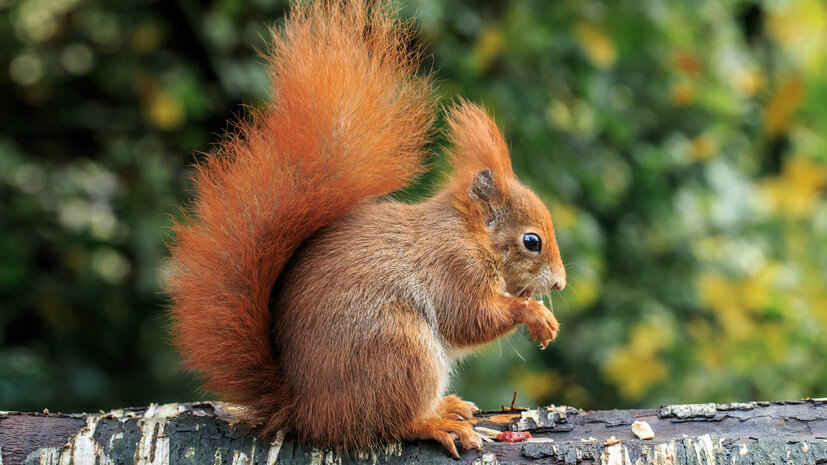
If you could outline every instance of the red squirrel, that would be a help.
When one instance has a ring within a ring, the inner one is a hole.
[[[393,440],[435,439],[457,457],[456,439],[465,449],[482,445],[469,421],[477,407],[446,392],[453,363],[464,354],[525,324],[531,337],[544,347],[556,337],[559,325],[552,312],[532,297],[565,287],[565,275],[548,210],[539,199],[514,176],[506,143],[495,122],[480,107],[462,100],[447,110],[450,174],[444,186],[432,197],[414,204],[390,199],[390,194],[411,184],[424,171],[437,108],[433,78],[416,73],[420,52],[411,47],[411,25],[399,22],[387,5],[366,0],[333,0],[294,4],[269,53],[272,97],[246,119],[194,171],[195,200],[185,219],[174,225],[176,239],[171,248],[172,273],[168,283],[174,340],[187,367],[203,378],[206,389],[243,406],[246,418],[266,439],[283,430],[314,446],[347,452],[364,451]]]

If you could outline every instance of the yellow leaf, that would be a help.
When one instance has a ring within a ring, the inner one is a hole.
[[[167,130],[173,130],[182,126],[185,119],[185,113],[182,104],[170,94],[160,91],[150,97],[145,110],[145,115],[150,124],[160,129]]]
[[[736,90],[748,96],[754,96],[766,86],[766,77],[760,70],[753,68],[745,68],[738,70],[732,80],[732,83]]]
[[[633,327],[630,332],[629,341],[629,345],[635,349],[638,353],[654,353],[671,345],[673,339],[672,328],[663,321],[655,319],[648,321],[642,322]]]
[[[522,375],[517,382],[518,392],[528,397],[536,403],[541,402],[547,399],[552,395],[559,391],[562,386],[562,382],[560,378],[556,373],[548,372],[532,372]]]
[[[629,347],[619,347],[608,359],[602,370],[605,377],[616,386],[623,397],[632,400],[636,400],[642,397],[652,386],[666,378],[667,372],[665,364],[659,359],[655,353],[640,353]]]
[[[502,52],[504,48],[504,40],[502,32],[499,27],[492,25],[483,30],[476,43],[470,59],[473,67],[477,72],[484,72],[489,68],[493,62]]]
[[[554,226],[561,229],[571,230],[576,227],[580,220],[580,211],[575,205],[554,201],[556,202],[548,201],[547,204],[552,206],[551,209]]]
[[[821,190],[827,187],[827,165],[815,163],[804,157],[794,157],[786,162],[781,174],[778,176],[764,181],[761,190],[767,202],[776,212],[794,216],[807,216],[815,209]]]
[[[740,296],[736,291],[737,285],[734,281],[729,279],[718,273],[703,273],[699,281],[699,292],[701,303],[711,309],[727,335],[737,340],[747,339],[754,331],[753,321],[747,313]]]
[[[158,27],[151,23],[144,23],[136,27],[132,35],[130,43],[131,48],[140,54],[150,54],[157,51],[161,44],[162,34]]]
[[[582,23],[575,27],[575,35],[590,61],[599,68],[607,68],[615,62],[617,53],[615,45],[611,38],[607,35],[602,27],[594,24]]]
[[[671,99],[673,103],[679,106],[685,106],[691,104],[695,99],[696,94],[693,86],[688,82],[683,81],[672,86],[671,93]]]
[[[719,309],[726,306],[732,306],[737,304],[735,296],[732,292],[731,288],[732,284],[727,278],[717,273],[704,273],[700,276],[699,283],[699,293],[702,305],[714,309]]]
[[[741,280],[735,290],[744,307],[751,310],[758,310],[768,305],[770,298],[770,293],[776,280],[776,268],[765,267],[753,275]]]
[[[576,278],[576,288],[570,296],[572,296],[575,304],[580,308],[584,308],[589,306],[596,302],[600,295],[602,281],[601,283],[600,277],[597,273],[592,272],[588,273],[583,273]],[[572,278],[569,282],[575,282]]]
[[[718,145],[716,140],[711,134],[702,134],[691,140],[691,158],[696,161],[701,161],[710,158],[718,153]]]
[[[775,39],[781,46],[785,53],[789,57],[804,70],[818,70],[823,64],[827,49],[827,7],[823,0],[799,0],[790,2],[770,2],[766,24],[769,35]]]
[[[638,399],[654,385],[665,378],[667,374],[666,364],[660,359],[658,354],[663,349],[671,346],[673,339],[672,327],[665,320],[654,318],[639,323],[630,330],[629,342],[625,345],[619,347],[611,354],[603,368],[603,375],[616,385],[622,396],[629,399]]]
[[[554,99],[546,110],[546,117],[549,122],[560,129],[567,130],[571,128],[573,118],[571,112],[568,108],[565,103],[558,99]]]
[[[761,335],[761,341],[763,345],[764,358],[768,363],[783,364],[789,360],[789,345],[790,335],[787,330],[776,323],[763,323],[758,329]]]
[[[771,135],[777,135],[786,131],[789,126],[795,112],[801,103],[804,97],[804,87],[800,78],[796,77],[789,77],[784,82],[776,91],[766,105],[765,110],[765,123],[767,132]]]

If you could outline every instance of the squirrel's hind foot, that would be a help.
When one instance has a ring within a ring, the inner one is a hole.
[[[439,441],[453,457],[459,458],[459,454],[454,441],[459,440],[465,449],[469,449],[473,448],[480,449],[482,446],[482,441],[479,436],[473,429],[472,425],[462,420],[451,420],[440,417],[431,417],[419,420],[413,424],[405,435],[405,439],[433,439]]]

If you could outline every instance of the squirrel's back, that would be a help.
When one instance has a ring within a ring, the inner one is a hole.
[[[273,353],[268,302],[273,287],[288,260],[303,241],[362,201],[404,188],[423,171],[423,158],[433,116],[433,93],[429,79],[415,75],[417,52],[411,49],[409,28],[394,21],[384,5],[365,0],[333,1],[294,4],[282,31],[274,33],[269,59],[273,87],[267,104],[250,115],[195,171],[196,198],[184,221],[175,225],[176,240],[172,248],[172,273],[167,288],[172,298],[172,329],[186,366],[202,377],[207,389],[248,408],[251,420],[268,436],[286,424],[290,395],[285,386],[283,371]]]

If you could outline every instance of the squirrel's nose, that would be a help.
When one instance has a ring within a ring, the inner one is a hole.
[[[564,289],[566,285],[566,279],[565,277],[553,276],[551,282],[551,286],[552,290],[555,290],[560,291]]]

